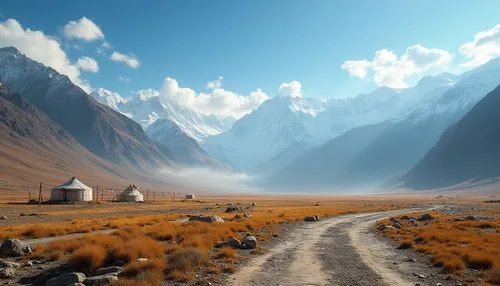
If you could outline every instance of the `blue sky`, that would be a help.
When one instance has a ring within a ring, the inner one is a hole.
[[[477,32],[490,30],[500,22],[500,1],[467,1],[463,0],[421,1],[382,0],[378,1],[267,1],[93,1],[18,1],[0,1],[0,23],[14,18],[23,28],[41,32],[56,39],[72,64],[83,55],[97,60],[99,71],[95,73],[82,70],[80,76],[94,88],[103,87],[126,96],[139,89],[151,88],[159,89],[165,77],[173,78],[181,85],[199,92],[206,91],[207,82],[222,76],[224,89],[244,96],[259,88],[270,96],[274,96],[280,84],[294,80],[301,83],[301,92],[306,96],[333,97],[349,97],[375,88],[377,84],[370,72],[363,78],[351,75],[341,67],[346,60],[372,60],[376,51],[386,49],[401,58],[409,46],[420,45],[426,48],[447,51],[451,57],[447,61],[416,72],[411,72],[404,78],[404,84],[414,84],[422,75],[447,70],[456,71],[466,69],[458,66],[468,60],[458,51],[462,45],[473,40]],[[103,37],[90,41],[65,37],[64,28],[70,21],[77,21],[83,17],[89,18],[102,31]],[[135,68],[110,60],[112,51],[135,56],[141,65]],[[403,84],[400,79],[389,83],[395,86]],[[110,43],[111,48],[102,48],[103,41]],[[129,82],[118,81],[118,77],[129,78]]]

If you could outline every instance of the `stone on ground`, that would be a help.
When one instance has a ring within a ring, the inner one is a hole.
[[[86,279],[85,278],[84,284],[87,286],[100,286],[109,285],[118,280],[118,278],[116,275],[110,274],[106,274],[102,275],[89,277]]]
[[[46,285],[49,286],[64,286],[76,283],[83,283],[86,279],[86,277],[84,273],[74,272],[70,273],[64,273],[58,276],[47,281]]]
[[[256,237],[251,235],[247,235],[243,241],[241,245],[241,248],[246,249],[255,249],[257,246],[257,241]]]
[[[0,256],[15,257],[22,256],[24,255],[32,252],[31,247],[27,245],[18,239],[7,239],[1,244],[0,249]]]
[[[211,223],[220,222],[224,222],[224,220],[218,216],[214,215],[215,216],[196,215],[194,215],[190,217],[188,221],[198,221]]]

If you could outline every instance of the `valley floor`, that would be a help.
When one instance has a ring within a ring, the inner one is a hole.
[[[208,285],[212,284],[229,285],[414,285],[456,285],[460,278],[449,277],[438,267],[432,267],[429,256],[406,250],[396,249],[398,245],[375,232],[376,223],[395,216],[417,211],[439,210],[444,205],[456,204],[474,211],[487,197],[454,196],[438,196],[434,193],[413,195],[338,197],[204,197],[189,201],[158,200],[141,204],[107,202],[90,204],[60,205],[29,205],[4,203],[0,205],[0,216],[7,216],[0,223],[0,240],[13,237],[21,239],[34,247],[34,253],[18,259],[8,259],[25,265],[29,260],[41,260],[41,266],[22,266],[12,278],[0,280],[13,284],[40,283],[65,271],[82,271],[88,276],[95,275],[97,268],[108,266],[118,259],[124,261],[126,265],[117,285],[165,285]],[[254,234],[259,244],[255,250],[213,248],[217,242],[233,237],[240,239],[248,233]],[[196,222],[184,223],[190,214],[219,215],[226,222],[211,224]],[[320,222],[304,222],[303,217],[319,214]],[[228,207],[238,207],[236,212],[225,212]],[[148,259],[146,263],[138,262],[141,257]]]

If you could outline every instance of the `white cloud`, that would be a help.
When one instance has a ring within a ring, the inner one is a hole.
[[[63,31],[64,35],[71,40],[72,38],[81,39],[87,41],[93,41],[99,39],[104,39],[104,35],[100,28],[96,24],[86,17],[83,17],[77,21],[71,21],[66,24]]]
[[[90,72],[97,73],[99,70],[98,62],[94,59],[89,57],[80,57],[77,61],[76,65],[82,70]]]
[[[118,79],[118,81],[125,83],[130,83],[131,79],[127,77],[121,76],[119,76]]]
[[[175,79],[167,77],[164,81],[162,86],[159,92],[160,100],[165,101],[172,101],[183,106],[190,108],[205,114],[213,114],[225,116],[230,116],[235,118],[239,118],[249,113],[269,98],[262,90],[258,89],[245,96],[223,89],[222,86],[213,89],[208,93],[196,93],[193,89],[181,87]]]
[[[427,48],[418,44],[407,48],[405,52],[402,56],[398,56],[392,51],[386,49],[382,49],[376,52],[372,61],[364,60],[352,60],[344,62],[341,68],[346,71],[352,76],[357,77],[362,79],[366,78],[369,73],[373,74],[372,80],[379,86],[386,86],[394,88],[403,88],[408,86],[407,79],[413,75],[423,74],[432,70],[444,70],[448,68],[452,59],[452,54],[445,50],[433,48]]]
[[[221,88],[223,84],[223,77],[221,76],[220,75],[217,79],[217,80],[207,82],[206,88],[209,90],[218,89],[216,88]]]
[[[289,97],[301,97],[302,95],[302,87],[300,82],[298,81],[293,81],[286,83],[286,82],[281,84],[278,89],[278,93],[277,91],[278,96]]]
[[[24,29],[18,21],[14,19],[9,19],[4,22],[0,22],[0,47],[13,46],[32,59],[51,67],[60,73],[66,75],[76,84],[86,91],[89,92],[91,88],[89,84],[80,78],[80,72],[77,66],[71,63],[66,54],[61,47],[60,43],[54,38],[45,34],[40,31],[35,31],[28,29]]]
[[[365,78],[372,63],[366,60],[351,60],[343,63],[341,67],[342,69],[347,71],[351,76],[357,77],[363,79]]]
[[[500,23],[492,28],[485,31],[481,31],[475,35],[474,40],[466,43],[459,47],[459,51],[468,61],[462,64],[461,66],[467,68],[471,68],[479,66],[500,55]]]
[[[135,55],[128,55],[118,52],[114,51],[111,56],[110,59],[116,62],[120,62],[124,63],[130,67],[135,69],[139,67],[140,65],[140,63],[138,59]]]

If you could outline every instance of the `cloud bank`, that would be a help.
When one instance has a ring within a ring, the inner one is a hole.
[[[175,79],[168,77],[164,79],[163,84],[159,91],[160,100],[167,102],[172,101],[182,106],[187,107],[204,114],[213,114],[232,117],[239,118],[249,113],[270,97],[259,88],[247,95],[240,95],[234,92],[226,90],[222,87],[222,76],[216,81],[207,83],[208,92],[196,93],[193,89],[185,87],[181,87]]]
[[[341,68],[346,71],[352,76],[364,79],[370,74],[372,74],[372,80],[379,86],[386,86],[394,88],[403,88],[408,87],[407,78],[414,75],[423,74],[432,69],[446,70],[451,64],[452,54],[443,49],[429,48],[417,44],[407,48],[404,54],[399,56],[393,51],[386,49],[377,50],[372,60],[352,60],[346,61],[342,64]]]

